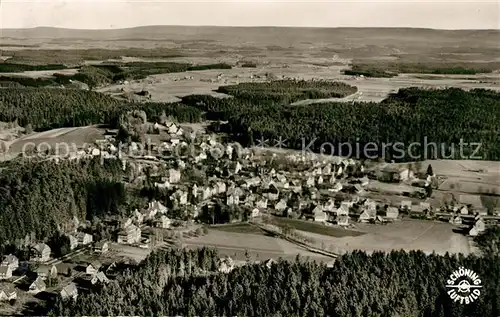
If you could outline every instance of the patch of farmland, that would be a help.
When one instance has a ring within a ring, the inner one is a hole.
[[[74,151],[78,149],[86,147],[87,145],[94,144],[95,140],[103,138],[104,130],[93,126],[87,126],[89,127],[67,128],[56,129],[28,135],[29,136],[15,140],[11,143],[7,153],[12,158],[19,154],[33,149],[38,147],[42,150],[51,149],[57,149],[61,155],[65,155],[69,151]]]
[[[454,226],[448,223],[414,220],[403,220],[385,225],[363,224],[359,223],[355,225],[357,229],[366,233],[365,235],[354,237],[344,237],[338,238],[322,235],[303,232],[306,235],[314,239],[317,244],[321,244],[328,249],[331,249],[338,252],[349,252],[355,250],[361,250],[369,252],[378,251],[404,250],[408,251],[415,250],[420,250],[426,253],[430,253],[434,252],[438,254],[453,253],[460,253],[467,254],[471,253],[468,238],[462,235],[453,232]]]
[[[319,260],[326,260],[330,261],[332,259],[305,250],[287,241],[273,237],[264,235],[250,234],[222,231],[210,229],[208,234],[201,237],[195,237],[185,241],[184,245],[191,248],[204,247],[216,248],[219,252],[226,253],[232,258],[235,254],[240,257],[238,260],[244,260],[245,250],[255,258],[261,259],[274,258],[274,259],[281,258],[293,259],[298,255],[312,259]]]
[[[261,229],[255,226],[251,225],[247,223],[238,223],[234,224],[228,224],[211,226],[210,229],[215,230],[226,232],[246,233],[247,234],[258,234],[262,235],[265,233]]]
[[[280,217],[271,217],[271,223],[275,225],[280,225],[282,226],[287,225],[297,230],[319,234],[328,236],[337,237],[342,237],[351,236],[353,237],[365,234],[362,232],[350,230],[338,227],[328,226],[310,221],[295,219]]]
[[[76,130],[83,129],[80,127],[73,127],[69,128],[62,128],[54,129],[42,132],[34,133],[31,134],[25,137],[23,137],[23,140],[39,139],[46,138],[52,138],[69,133]]]

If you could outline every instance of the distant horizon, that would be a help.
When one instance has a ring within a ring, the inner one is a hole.
[[[271,25],[257,25],[251,26],[229,25],[189,25],[171,24],[159,25],[153,24],[151,25],[142,25],[122,27],[112,28],[78,28],[64,27],[40,25],[40,26],[27,27],[19,28],[20,27],[6,28],[0,27],[0,30],[18,30],[49,29],[71,30],[80,31],[105,31],[122,30],[153,27],[182,27],[201,28],[205,27],[222,28],[285,28],[310,29],[407,29],[424,30],[447,31],[500,31],[500,28],[496,29],[479,28],[473,29],[464,28],[466,29],[452,29],[442,28],[420,27],[398,26],[320,26],[303,26],[281,25],[277,26]]]
[[[419,28],[441,30],[500,30],[500,1],[485,0],[481,1],[463,0],[349,0],[250,0],[87,0],[2,0],[0,6],[0,27],[4,29],[19,29],[39,27],[50,27],[83,30],[109,30],[161,25],[172,26],[254,27],[357,28]]]

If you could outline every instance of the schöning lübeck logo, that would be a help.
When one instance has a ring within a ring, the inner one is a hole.
[[[482,288],[481,281],[478,275],[474,271],[461,267],[452,273],[447,281],[446,287],[451,289],[447,293],[453,301],[458,302],[461,304],[468,304],[474,302],[480,295],[480,288]]]

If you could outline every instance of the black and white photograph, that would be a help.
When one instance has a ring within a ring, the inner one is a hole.
[[[500,1],[446,0],[298,0],[0,0],[0,316],[230,316],[425,317],[500,317]]]

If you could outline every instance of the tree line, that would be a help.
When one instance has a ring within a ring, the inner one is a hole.
[[[491,73],[496,70],[500,69],[500,63],[496,62],[458,62],[442,61],[430,62],[428,61],[424,63],[416,62],[383,61],[377,60],[375,64],[373,61],[354,60],[351,69],[343,71],[345,75],[362,75],[366,77],[393,77],[399,74],[404,73],[433,74],[439,74],[472,75],[484,73]]]
[[[228,93],[235,94],[233,98],[220,99],[208,96],[193,95],[182,98],[182,103],[197,107],[206,112],[206,119],[228,121],[226,128],[236,139],[244,144],[255,144],[258,139],[274,140],[282,137],[290,148],[301,149],[321,150],[321,145],[327,142],[332,144],[322,147],[329,155],[333,145],[336,155],[345,155],[349,149],[341,145],[348,142],[353,149],[351,156],[363,158],[365,153],[356,153],[356,143],[362,151],[367,143],[374,142],[377,146],[376,157],[383,157],[400,161],[410,160],[409,144],[418,143],[411,149],[413,157],[461,159],[473,156],[491,160],[500,160],[499,126],[500,116],[500,93],[489,90],[477,89],[466,91],[457,88],[437,89],[404,88],[379,103],[369,102],[329,102],[310,105],[290,105],[275,101],[264,92],[259,92],[255,98],[249,98],[255,92],[240,85],[241,92],[234,87]],[[468,143],[482,144],[478,148]],[[339,146],[346,152],[339,153]],[[460,141],[464,143],[460,151]],[[397,148],[395,142],[402,143]]]
[[[72,127],[99,124],[115,124],[123,113],[134,110],[144,110],[149,117],[157,117],[162,114],[176,118],[181,122],[199,122],[202,118],[202,111],[194,107],[178,103],[125,103],[103,94],[95,92],[75,89],[35,88],[2,88],[0,92],[0,121],[7,122],[17,121],[19,125],[24,126],[31,124],[34,130],[44,130],[63,127]]]
[[[51,316],[130,315],[236,316],[457,316],[497,316],[500,312],[500,288],[497,282],[500,277],[500,257],[484,258],[459,255],[427,255],[419,251],[393,251],[389,253],[376,252],[371,255],[358,251],[338,257],[331,268],[323,264],[306,261],[298,256],[296,261],[281,260],[268,266],[264,263],[247,265],[235,269],[228,274],[215,272],[219,260],[217,252],[205,249],[187,250],[155,251],[139,265],[121,272],[112,282],[100,289],[81,294],[76,302],[59,299],[51,311]],[[468,268],[479,275],[482,285],[481,294],[477,300],[467,305],[454,302],[450,297],[446,285],[452,273],[460,268]]]
[[[77,218],[80,222],[97,217],[101,218],[113,214],[121,214],[128,211],[130,201],[129,196],[122,182],[122,178],[125,173],[119,160],[106,160],[101,164],[100,159],[88,159],[77,162],[73,161],[64,161],[57,163],[50,161],[37,162],[33,161],[17,160],[6,163],[3,167],[0,176],[0,248],[10,245],[23,246],[26,236],[41,241],[46,241],[60,231],[65,232],[65,228],[73,223],[73,219]]]

